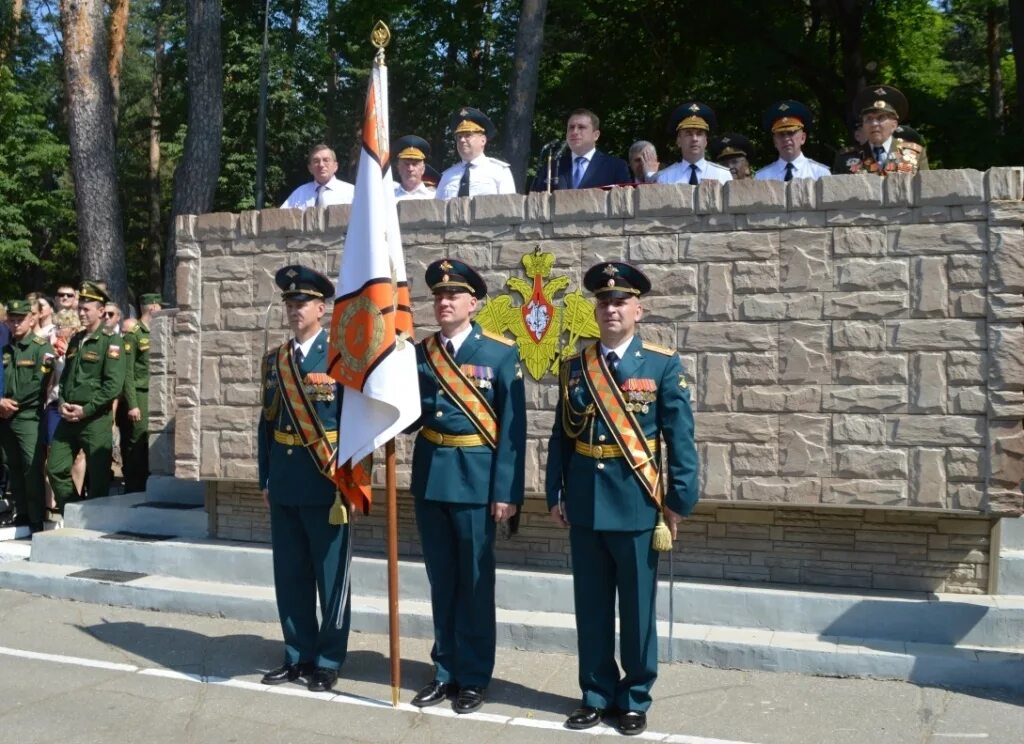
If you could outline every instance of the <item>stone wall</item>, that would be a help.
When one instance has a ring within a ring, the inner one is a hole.
[[[428,262],[445,255],[461,257],[483,270],[494,296],[510,275],[522,276],[521,257],[537,249],[555,254],[554,275],[567,275],[576,290],[585,267],[600,259],[625,259],[640,265],[654,280],[655,290],[645,301],[644,337],[678,349],[692,378],[705,515],[761,507],[773,517],[752,532],[787,528],[788,512],[828,524],[838,512],[852,524],[872,524],[874,519],[924,519],[934,526],[931,553],[959,522],[970,536],[979,522],[967,514],[995,517],[1024,511],[1021,489],[1024,403],[1024,168],[998,168],[987,171],[934,171],[883,179],[843,175],[818,181],[713,183],[486,197],[401,203],[400,212],[415,315],[423,332],[431,329],[432,315],[421,275]],[[174,463],[178,477],[251,483],[254,478],[258,359],[265,347],[284,338],[273,274],[283,263],[304,262],[334,275],[350,208],[332,207],[325,210],[274,210],[179,219],[178,312],[173,321],[174,395]],[[545,438],[551,426],[556,391],[552,377],[528,382],[530,439],[527,480],[533,510],[540,510]],[[772,567],[754,554],[782,556],[769,544],[747,550],[751,578],[782,580],[787,563]],[[854,536],[851,549],[850,566],[866,566],[878,548]],[[532,558],[565,566],[564,544],[546,541]],[[719,569],[692,568],[693,575],[735,575],[727,554],[712,550]],[[409,441],[398,439],[400,488],[408,484]],[[952,560],[943,583],[963,568],[984,562]],[[961,559],[988,549],[967,537]],[[826,565],[830,559],[817,552],[800,559]],[[520,540],[530,541],[535,528],[529,519]],[[974,587],[983,586],[984,570],[974,573]]]

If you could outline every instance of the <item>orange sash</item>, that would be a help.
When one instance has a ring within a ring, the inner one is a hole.
[[[584,378],[597,409],[616,441],[641,485],[660,511],[662,503],[659,481],[660,476],[657,459],[633,413],[629,411],[604,357],[600,352],[600,343],[595,343],[583,350]]]
[[[493,449],[497,446],[499,426],[496,414],[483,394],[469,381],[438,339],[438,333],[426,338],[426,359],[441,387],[464,413],[484,439],[486,444]]]
[[[279,348],[277,355],[277,370],[282,392],[282,399],[293,422],[303,446],[310,453],[322,474],[330,480],[334,481],[337,465],[336,450],[327,439],[326,433],[313,405],[306,396],[301,384],[299,371],[292,356],[292,343],[284,343]]]

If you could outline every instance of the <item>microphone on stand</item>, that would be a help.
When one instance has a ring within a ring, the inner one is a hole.
[[[540,153],[544,153],[552,149],[560,144],[562,140],[556,139],[542,146]]]
[[[555,164],[555,171],[551,181],[551,187],[557,189],[559,181],[558,168],[558,163],[560,163],[562,157],[568,149],[568,140],[561,142],[561,146],[552,159]]]

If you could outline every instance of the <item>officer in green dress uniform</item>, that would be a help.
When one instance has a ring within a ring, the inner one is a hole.
[[[697,459],[689,391],[681,362],[675,351],[643,341],[636,330],[643,313],[640,297],[650,289],[650,281],[640,270],[626,263],[607,262],[594,265],[584,276],[584,285],[596,295],[600,339],[561,365],[559,405],[548,450],[546,493],[553,520],[570,531],[582,703],[564,722],[568,729],[584,729],[598,724],[604,714],[617,715],[617,729],[624,735],[638,734],[646,729],[646,711],[651,703],[650,691],[657,675],[657,636],[655,622],[655,599],[658,552],[671,549],[678,519],[690,513],[698,499]],[[619,602],[621,675],[614,654],[616,594]]]
[[[4,385],[0,402],[0,440],[10,472],[10,486],[16,507],[16,525],[28,525],[33,533],[42,530],[45,514],[45,501],[43,467],[45,452],[39,435],[42,410],[56,352],[48,341],[32,332],[36,317],[28,300],[13,300],[8,303],[7,316],[12,335],[10,343],[3,348]]]
[[[160,294],[148,293],[139,297],[140,316],[133,326],[123,334],[126,369],[124,389],[117,412],[117,422],[120,433],[120,442],[125,493],[144,491],[148,477],[148,429],[150,368],[149,363],[151,314],[162,306]]]
[[[329,334],[320,327],[327,298],[334,298],[334,286],[325,276],[303,265],[281,267],[274,278],[281,291],[292,339],[265,355],[262,366],[262,411],[258,426],[258,477],[263,497],[269,508],[276,598],[285,643],[284,664],[264,674],[262,682],[271,686],[304,678],[310,691],[320,692],[332,689],[346,657],[350,624],[350,589],[347,577],[352,554],[347,514],[334,480],[343,388],[328,375]],[[316,617],[318,599],[322,620]]]
[[[65,365],[60,381],[60,396],[58,407],[61,419],[56,428],[47,463],[47,471],[58,509],[62,514],[65,505],[80,498],[72,481],[71,470],[77,453],[84,450],[86,458],[86,483],[90,498],[106,497],[109,492],[112,449],[112,406],[124,387],[125,365],[122,336],[103,326],[102,308],[110,299],[105,290],[94,282],[83,282],[79,292],[78,314],[84,328],[68,342]]]
[[[496,636],[494,547],[496,524],[512,517],[523,500],[526,438],[525,391],[517,348],[512,341],[484,330],[470,318],[487,291],[485,282],[471,266],[454,258],[433,262],[426,270],[426,282],[434,294],[434,311],[440,330],[417,344],[417,359],[423,417],[410,429],[420,428],[414,446],[411,487],[431,593],[434,633],[432,656],[435,678],[418,692],[411,704],[424,708],[453,696],[455,713],[469,713],[481,707],[494,670]]]

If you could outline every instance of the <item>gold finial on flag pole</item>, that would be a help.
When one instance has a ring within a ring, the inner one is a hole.
[[[371,43],[378,49],[376,57],[379,63],[383,63],[384,50],[388,45],[391,39],[391,33],[389,27],[382,21],[378,20],[372,29],[370,37]]]

